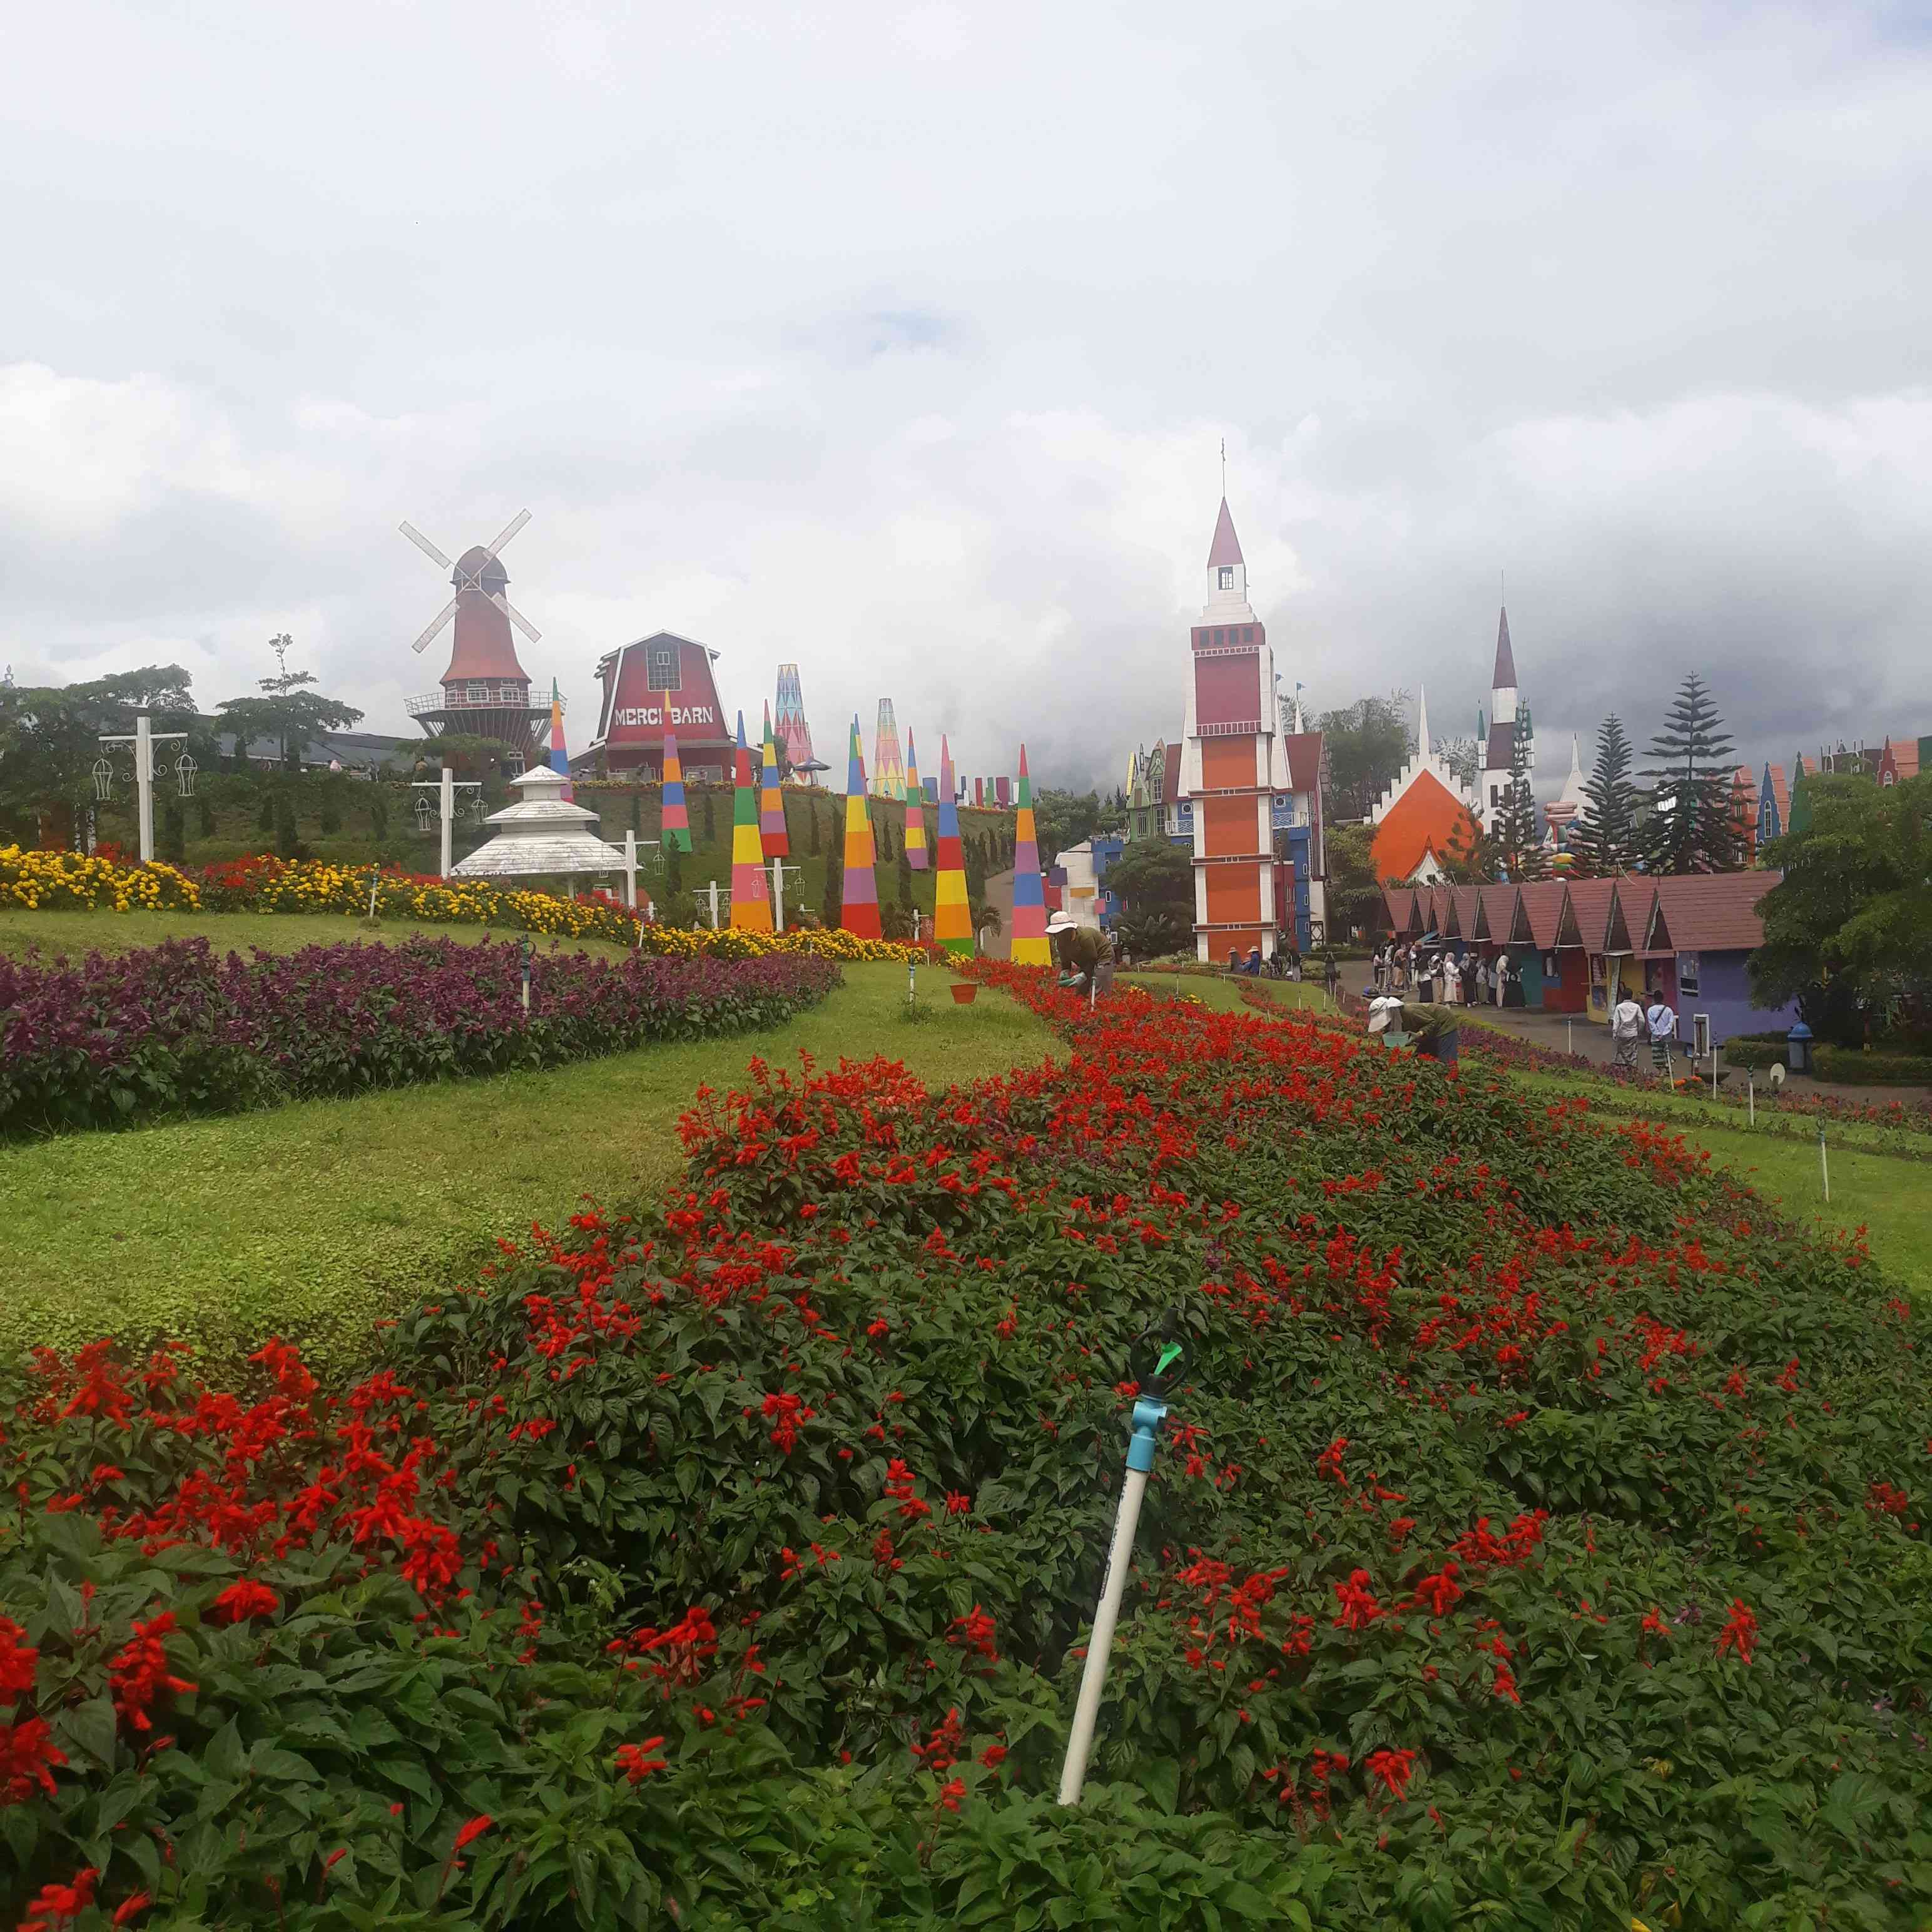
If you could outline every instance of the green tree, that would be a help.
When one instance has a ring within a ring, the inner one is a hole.
[[[706,785],[700,792],[700,818],[702,836],[706,844],[716,844],[717,837],[714,797],[712,788]]]
[[[185,812],[182,801],[177,797],[168,800],[163,812],[163,820],[157,855],[164,862],[180,868],[186,864]]]
[[[1536,807],[1528,776],[1527,733],[1520,722],[1514,733],[1509,778],[1488,838],[1495,868],[1514,883],[1541,878],[1546,873],[1547,866],[1537,825]]]
[[[1631,778],[1632,748],[1619,718],[1613,712],[1600,725],[1592,768],[1584,788],[1587,802],[1571,830],[1568,847],[1579,876],[1606,876],[1631,870],[1642,856],[1637,825],[1640,794]]]
[[[292,639],[282,633],[269,641],[280,666],[278,674],[258,681],[265,697],[226,700],[217,706],[222,725],[236,734],[238,749],[255,738],[268,738],[276,742],[283,767],[298,766],[302,749],[310,739],[326,731],[344,729],[360,722],[364,714],[359,710],[303,688],[316,682],[312,672],[287,670],[286,658]]]
[[[902,847],[896,860],[898,895],[899,902],[908,908],[914,904],[913,871]]]
[[[1466,736],[1437,739],[1432,748],[1443,760],[1460,784],[1467,790],[1474,792],[1480,773],[1484,748],[1473,736]]]
[[[1186,915],[1186,922],[1191,929],[1194,900],[1193,866],[1188,850],[1160,838],[1132,840],[1107,869],[1106,884],[1120,900],[1124,910],[1142,920],[1162,913]]]
[[[1730,870],[1740,862],[1740,843],[1732,818],[1733,746],[1708,689],[1694,671],[1682,682],[1663,727],[1654,736],[1648,753],[1654,762],[1642,775],[1654,781],[1646,856],[1653,872],[1675,874]]]
[[[373,838],[379,842],[387,838],[390,823],[389,802],[386,789],[379,783],[371,784],[369,814],[370,831]]]
[[[257,831],[261,836],[272,838],[274,834],[277,820],[277,794],[274,789],[265,784],[260,790],[260,802],[257,816]]]
[[[320,829],[322,834],[329,835],[340,831],[341,825],[341,788],[346,782],[338,775],[323,781],[322,802],[320,810]]]
[[[1882,788],[1862,776],[1809,774],[1810,823],[1766,844],[1761,857],[1784,874],[1760,904],[1765,939],[1748,962],[1754,1004],[1774,1007],[1796,1000],[1805,1020],[1821,1036],[1856,1044],[1862,1030],[1857,1002],[1882,1015],[1896,1016],[1906,1002],[1922,1003],[1932,992],[1932,772]]]
[[[1400,774],[1414,744],[1408,722],[1408,694],[1399,691],[1388,697],[1364,698],[1347,706],[1323,712],[1318,725],[1323,735],[1330,820],[1367,818],[1381,794]]]
[[[148,708],[157,730],[196,730],[189,674],[179,665],[156,665],[62,687],[0,687],[0,813],[16,823],[23,837],[44,836],[50,844],[71,845],[76,814],[93,797],[93,767],[104,754],[100,736],[133,734],[136,708]],[[127,748],[116,748],[109,762],[118,770],[127,763]],[[214,747],[203,737],[201,762],[212,765]]]
[[[1353,931],[1368,929],[1376,918],[1382,902],[1381,883],[1374,876],[1372,855],[1374,827],[1366,824],[1353,823],[1330,826],[1324,838],[1327,878],[1325,892],[1330,935],[1337,938]],[[1108,882],[1112,883],[1114,868],[1109,868]]]
[[[296,814],[292,794],[286,788],[279,791],[275,801],[275,831],[277,855],[286,860],[294,860],[302,856]]]
[[[213,838],[217,830],[216,815],[212,800],[205,793],[197,796],[196,802],[199,836],[204,838]]]
[[[1042,868],[1051,868],[1061,852],[1093,836],[1100,828],[1104,809],[1096,791],[1078,795],[1061,788],[1046,788],[1036,794],[1034,804],[1036,837]]]

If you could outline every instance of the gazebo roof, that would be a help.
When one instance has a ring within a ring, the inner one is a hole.
[[[498,829],[490,841],[452,867],[452,877],[469,878],[556,874],[621,871],[625,865],[624,853],[590,832],[588,826],[598,823],[597,814],[563,800],[567,778],[548,766],[533,766],[511,782],[523,795],[516,803],[490,816],[488,823]]]

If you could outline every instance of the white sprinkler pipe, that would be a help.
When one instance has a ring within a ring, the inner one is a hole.
[[[1138,1515],[1153,1465],[1156,1436],[1168,1406],[1159,1400],[1142,1396],[1136,1400],[1126,1468],[1101,1597],[1097,1604],[1059,1786],[1058,1802],[1063,1806],[1077,1805],[1080,1802],[1108,1666],[1111,1649],[1128,1576]]]

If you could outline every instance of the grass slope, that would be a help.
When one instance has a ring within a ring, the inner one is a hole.
[[[470,1262],[496,1238],[560,1221],[585,1192],[610,1202],[655,1192],[674,1177],[682,1160],[674,1124],[700,1086],[734,1084],[752,1055],[789,1066],[801,1049],[824,1063],[884,1053],[931,1083],[965,1081],[1046,1056],[1055,1045],[1043,1024],[1008,1001],[982,994],[972,1006],[955,1007],[928,979],[929,1024],[904,1025],[904,970],[886,965],[846,967],[844,987],[790,1028],[620,1054],[552,1072],[444,1084],[112,1135],[92,1133],[0,1150],[0,1270],[9,1287],[0,1311],[0,1352],[45,1342],[71,1346],[110,1330],[130,1338],[167,1330],[217,1349],[272,1332],[314,1339],[326,1349],[355,1346],[370,1320]],[[327,921],[269,916],[260,922],[305,931]]]
[[[392,941],[424,934],[470,943],[524,935],[471,926],[391,921],[374,929],[346,915],[232,913],[205,914],[177,910],[130,912],[0,910],[0,953],[21,956],[37,947],[44,956],[82,956],[92,950],[109,955],[154,945],[164,940],[206,936],[218,952],[245,952],[253,948],[278,953],[345,941]],[[608,941],[586,938],[555,941],[558,948],[612,958],[622,957],[627,949]],[[548,950],[553,941],[538,941]]]

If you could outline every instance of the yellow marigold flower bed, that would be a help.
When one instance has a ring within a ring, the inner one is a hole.
[[[381,918],[478,926],[560,938],[598,938],[661,956],[740,958],[806,954],[840,962],[903,963],[930,956],[927,947],[860,938],[844,931],[795,930],[778,934],[644,925],[617,900],[600,892],[572,898],[481,880],[452,880],[313,860],[292,862],[256,854],[205,868],[197,880],[166,865],[132,866],[69,852],[43,852],[0,846],[0,904],[116,910],[170,910],[367,915],[374,883],[376,914]]]
[[[167,864],[131,865],[71,851],[44,851],[8,844],[0,847],[0,905],[16,905],[33,909],[88,909],[116,910],[200,909],[202,902],[196,883]]]

